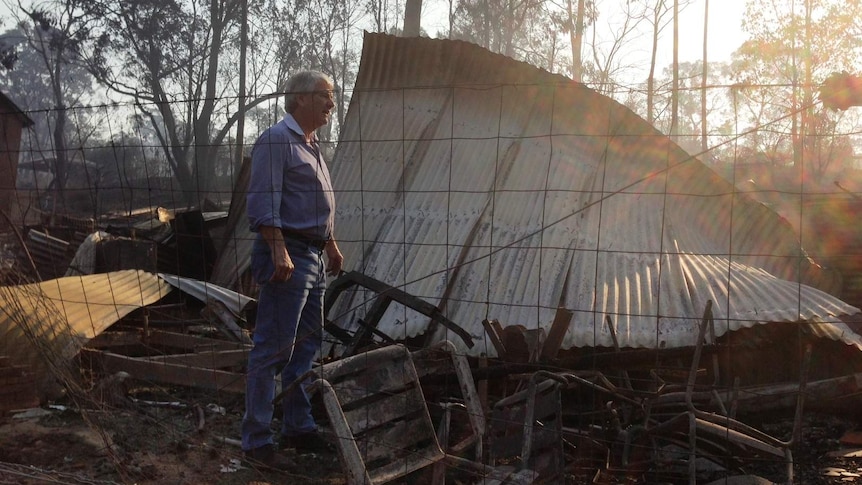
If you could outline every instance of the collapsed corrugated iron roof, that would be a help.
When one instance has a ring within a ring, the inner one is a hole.
[[[444,315],[465,328],[480,342],[469,353],[495,353],[484,338],[483,318],[528,328],[549,327],[559,306],[575,312],[561,348],[614,345],[603,319],[610,316],[622,347],[670,348],[695,344],[698,321],[708,300],[712,300],[718,334],[764,322],[825,321],[825,334],[860,346],[860,338],[835,317],[860,311],[821,290],[836,291],[836,279],[805,256],[790,225],[770,209],[746,196],[622,105],[578,83],[463,42],[366,34],[359,74],[332,168],[338,207],[337,235],[347,266],[438,305]],[[399,340],[424,333],[429,319],[402,307],[388,310],[377,328]],[[358,293],[341,298],[328,316],[343,327],[354,328],[374,295]]]
[[[56,373],[72,359],[88,341],[134,310],[155,302],[171,291],[171,287],[154,274],[138,270],[125,270],[109,273],[65,277],[32,284],[0,287],[0,355],[8,356],[16,365],[28,365],[36,375],[37,385],[42,386],[52,379],[50,371]]]

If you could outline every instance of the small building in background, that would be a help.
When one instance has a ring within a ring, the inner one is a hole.
[[[33,121],[10,99],[4,93],[0,92],[0,212],[10,215],[15,192],[22,130],[33,125]],[[6,224],[0,224],[1,228]]]

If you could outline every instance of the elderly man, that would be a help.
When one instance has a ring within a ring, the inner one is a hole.
[[[322,343],[324,276],[324,252],[326,256],[326,274],[338,274],[342,269],[343,257],[333,236],[334,209],[335,205],[329,170],[320,153],[315,130],[328,123],[333,106],[333,82],[326,74],[307,70],[291,77],[286,86],[286,114],[283,119],[262,133],[254,145],[247,201],[250,227],[256,234],[251,256],[252,275],[261,288],[253,337],[254,346],[249,354],[247,378],[246,409],[242,424],[242,445],[247,461],[279,469],[289,468],[291,462],[277,453],[270,427],[274,411],[275,375],[280,372],[282,384],[286,386],[311,368],[314,358]],[[293,447],[300,453],[326,451],[330,446],[319,434],[311,412],[311,405],[304,389],[299,388],[283,397],[280,448]]]

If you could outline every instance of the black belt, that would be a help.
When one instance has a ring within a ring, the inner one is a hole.
[[[324,250],[330,239],[316,239],[297,231],[282,228],[281,230],[283,237],[304,243],[320,251]]]

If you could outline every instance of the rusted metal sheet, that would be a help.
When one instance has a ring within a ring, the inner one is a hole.
[[[171,291],[170,286],[153,274],[134,269],[110,273],[67,277],[26,285],[0,287],[0,355],[7,355],[14,364],[30,366],[35,375],[36,384],[53,381],[48,369],[61,370],[76,355],[86,342],[98,335],[111,325],[132,311],[157,301]]]
[[[45,232],[38,231],[34,229],[27,232],[27,249],[33,260],[42,279],[53,279],[64,275],[72,258],[70,250],[70,243],[62,239],[53,236]]]
[[[671,348],[694,345],[698,319],[707,301],[713,301],[717,335],[766,322],[824,321],[827,333],[856,346],[862,341],[836,317],[860,312],[827,292],[837,290],[838,277],[807,258],[792,227],[768,207],[750,198],[622,105],[584,86],[463,42],[366,34],[360,70],[332,169],[338,209],[338,239],[348,267],[434,304],[441,314],[469,332],[479,345],[464,350],[472,355],[495,355],[482,325],[483,319],[548,331],[560,307],[572,312],[571,326],[560,340],[560,349],[588,346],[613,347],[612,332],[622,348]],[[411,338],[429,331],[429,318],[395,304],[380,320],[378,329],[394,338]],[[348,330],[373,307],[373,293],[357,292],[335,304],[329,317]],[[436,327],[432,340],[452,339],[445,328]],[[608,315],[615,324],[614,333],[603,323]]]

